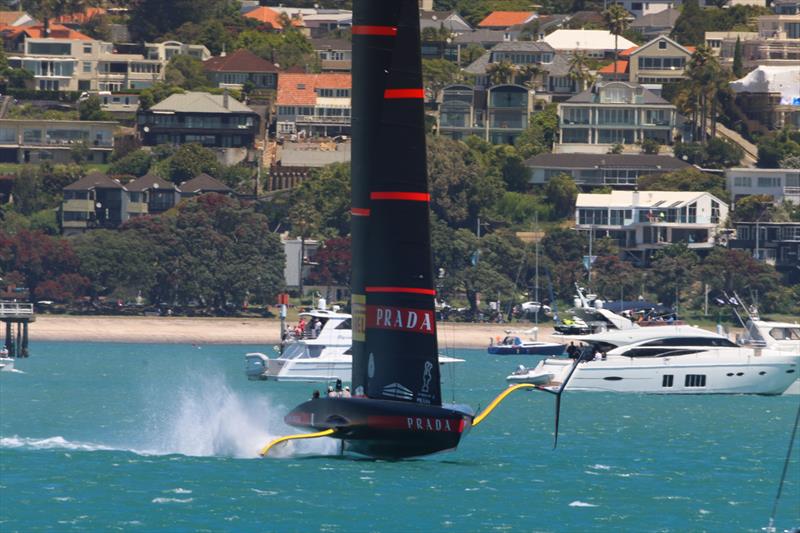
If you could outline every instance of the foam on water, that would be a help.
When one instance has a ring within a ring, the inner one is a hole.
[[[570,507],[597,507],[597,505],[585,502],[579,501],[574,501],[569,504]]]
[[[28,438],[16,436],[0,438],[0,448],[14,448],[37,449],[41,450],[60,449],[83,451],[92,451],[111,450],[114,449],[103,445],[90,443],[74,442],[67,440],[60,436],[44,438]]]
[[[155,455],[178,454],[190,456],[220,456],[242,458],[256,458],[260,449],[268,442],[292,430],[283,423],[282,416],[288,410],[283,406],[274,406],[266,394],[246,398],[231,389],[221,376],[197,374],[186,376],[185,384],[167,393],[167,397],[156,398],[159,408],[152,411],[148,440],[141,452]],[[336,453],[337,445],[330,439],[320,439],[315,442],[304,443],[300,446],[285,446],[277,454],[296,453],[323,455]]]

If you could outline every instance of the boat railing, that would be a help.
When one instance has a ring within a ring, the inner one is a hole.
[[[0,318],[17,318],[30,317],[34,315],[33,303],[5,302],[0,302]]]

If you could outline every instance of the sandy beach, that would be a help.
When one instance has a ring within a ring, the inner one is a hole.
[[[274,319],[238,318],[135,317],[39,315],[29,329],[32,342],[51,341],[166,343],[203,344],[252,344],[275,345],[279,340],[280,322]],[[482,348],[488,345],[490,337],[503,336],[509,327],[521,329],[529,324],[479,324],[444,322],[438,324],[439,343],[441,348]],[[539,330],[539,340],[549,340],[553,332],[552,328],[541,326]]]

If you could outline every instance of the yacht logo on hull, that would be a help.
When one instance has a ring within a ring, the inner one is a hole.
[[[399,399],[404,400],[412,400],[414,396],[412,391],[404,386],[400,384],[395,382],[387,385],[383,387],[382,395],[387,397]]]
[[[427,334],[434,334],[435,326],[433,311],[429,310],[402,308],[374,305],[367,305],[366,314],[366,327],[374,329],[385,329]]]

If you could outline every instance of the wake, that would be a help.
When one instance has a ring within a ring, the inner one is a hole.
[[[140,436],[121,443],[72,441],[60,436],[41,438],[31,438],[16,436],[0,438],[0,449],[61,450],[85,452],[110,451],[130,452],[143,456],[181,455],[195,457],[259,458],[258,452],[268,441],[294,431],[283,423],[282,415],[286,410],[284,406],[274,404],[266,394],[246,396],[231,389],[222,377],[189,373],[182,386],[149,393],[140,409],[135,406],[132,410],[145,413],[138,422],[143,426],[135,432]],[[292,443],[275,450],[275,456],[298,455],[333,455],[338,453],[338,443],[331,439],[316,439],[312,441]]]

